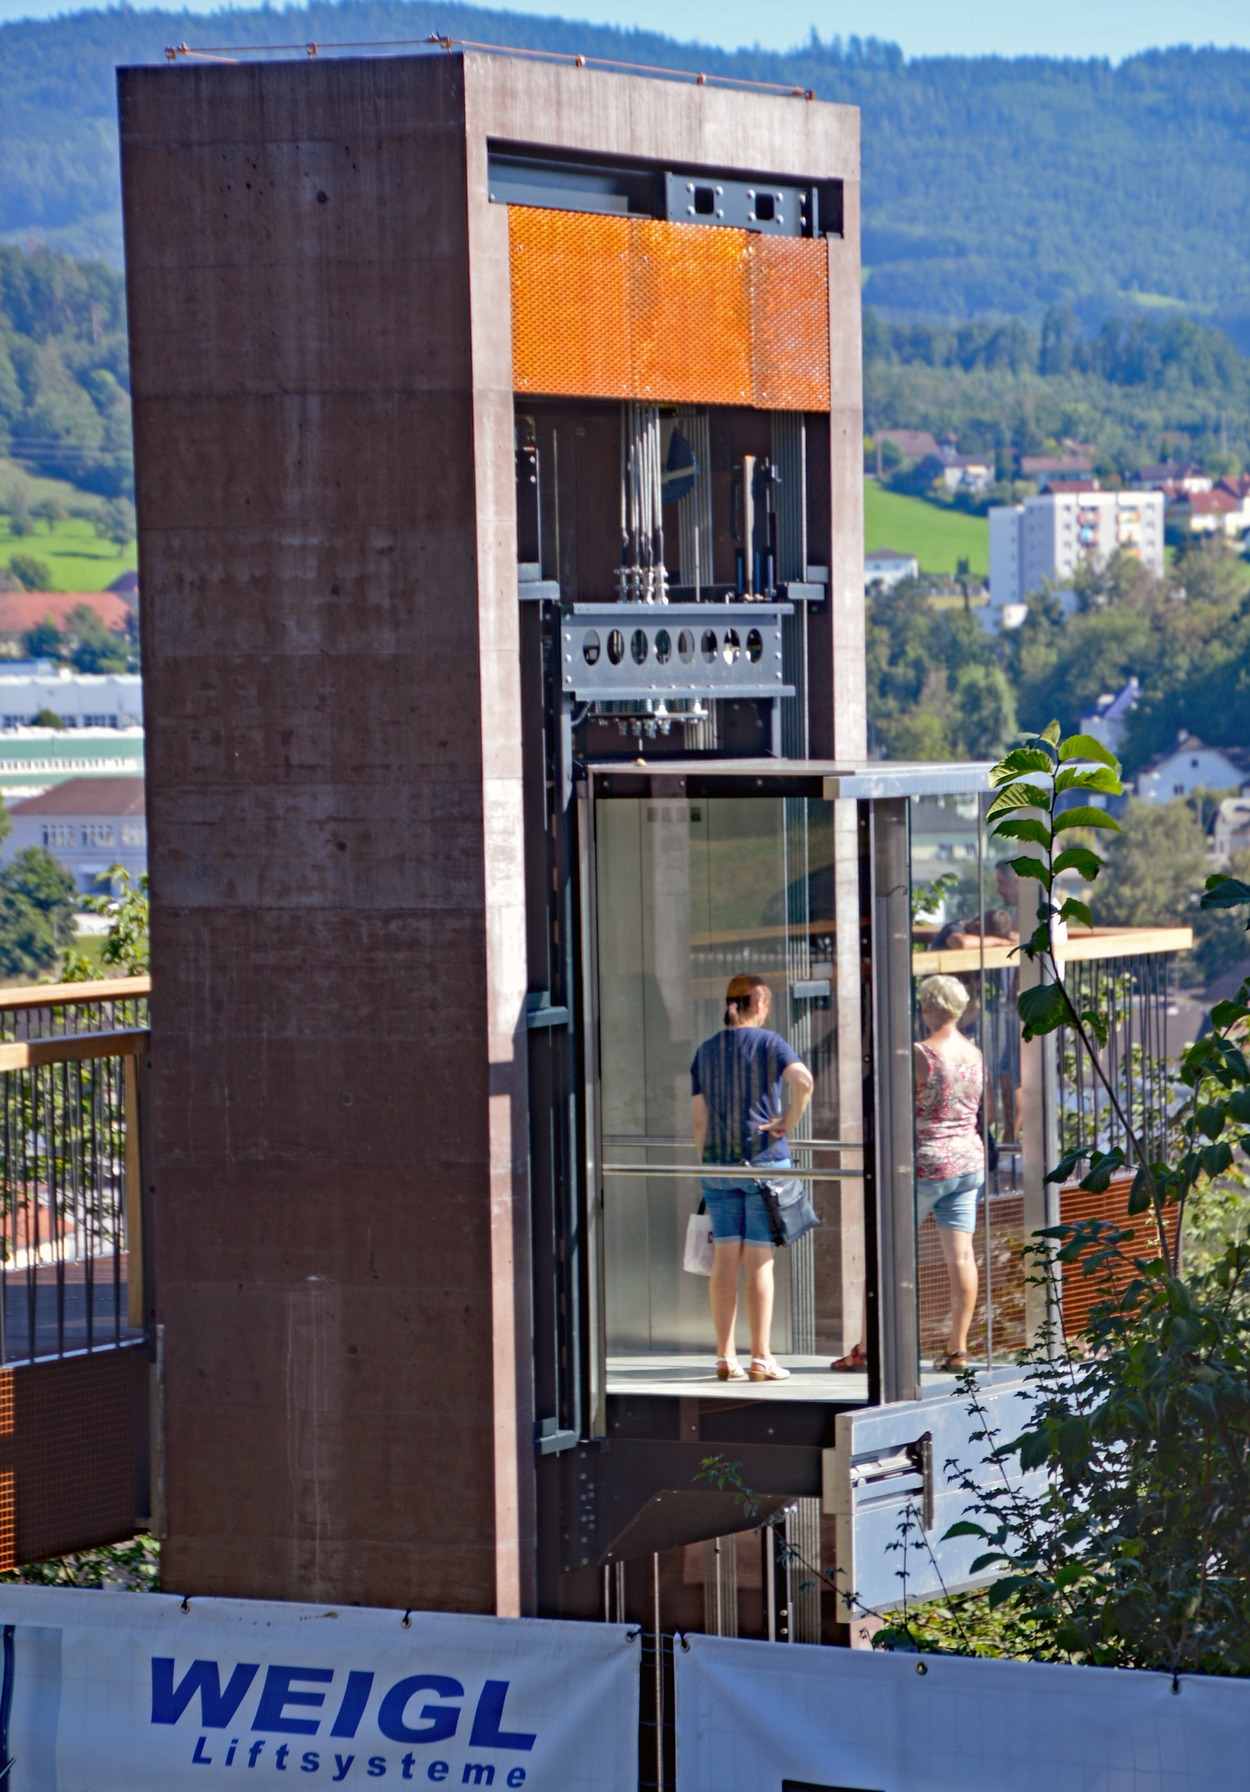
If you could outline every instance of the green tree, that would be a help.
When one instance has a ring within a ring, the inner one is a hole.
[[[33,591],[48,590],[52,588],[52,571],[47,562],[32,554],[21,552],[10,555],[8,569],[24,590]]]
[[[104,624],[96,611],[84,604],[74,607],[67,619],[67,633],[71,636],[70,661],[78,671],[90,673],[108,673],[126,670],[128,662],[125,643]]]
[[[1098,887],[1098,920],[1113,926],[1149,926],[1193,919],[1194,895],[1207,871],[1207,843],[1188,803],[1143,803],[1139,797],[1129,797],[1122,832],[1110,846],[1107,874]]]
[[[49,535],[53,532],[57,525],[65,521],[68,515],[67,506],[57,494],[51,493],[37,500],[31,507],[30,514],[34,518],[45,522]]]
[[[74,877],[42,847],[23,847],[0,872],[0,974],[9,977],[31,977],[53,970],[59,965],[62,952],[74,937],[74,917],[79,903]]]
[[[33,723],[34,726],[56,729],[65,729],[65,723],[62,717],[49,708],[44,707],[36,712]]]
[[[64,646],[64,639],[54,617],[48,614],[22,636],[23,651],[30,659],[55,659],[61,657]]]
[[[953,687],[960,749],[971,758],[980,759],[995,757],[1003,752],[1018,730],[1015,692],[1003,668],[994,664],[973,663],[963,666],[956,675]]]
[[[1130,926],[1156,925],[1193,919],[1194,893],[1206,875],[1206,842],[1191,808],[1183,800],[1159,805],[1130,797],[1123,818],[1123,831],[1109,847],[1107,873],[1098,886],[1097,918],[1100,923]]]
[[[103,508],[95,523],[96,532],[101,538],[112,542],[122,553],[135,536],[136,518],[134,506],[128,498],[120,497],[109,501]]]

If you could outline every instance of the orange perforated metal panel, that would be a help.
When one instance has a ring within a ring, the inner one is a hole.
[[[514,387],[524,393],[817,411],[829,409],[828,268],[824,241],[767,236],[739,230],[519,207],[509,209]]]

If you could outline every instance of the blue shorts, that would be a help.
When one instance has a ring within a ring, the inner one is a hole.
[[[726,1185],[718,1178],[714,1186],[703,1183],[703,1196],[711,1222],[714,1242],[740,1241],[756,1246],[773,1246],[774,1240],[765,1200],[753,1183],[736,1187]]]
[[[931,1212],[938,1227],[969,1233],[975,1232],[978,1196],[983,1182],[983,1172],[975,1172],[966,1175],[941,1179],[916,1179],[916,1217],[918,1228]]]

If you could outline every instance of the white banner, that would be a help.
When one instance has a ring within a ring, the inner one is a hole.
[[[0,1700],[0,1729],[12,1767],[3,1792],[250,1792],[254,1789],[396,1786],[492,1787],[498,1792],[636,1792],[640,1641],[619,1626],[211,1599],[180,1600],[174,1596],[7,1586],[0,1589],[4,1679]]]
[[[677,1792],[924,1792],[1197,1792],[1248,1784],[1250,1682],[1181,1676],[1176,1692],[1167,1674],[746,1642],[690,1635],[676,1646]]]

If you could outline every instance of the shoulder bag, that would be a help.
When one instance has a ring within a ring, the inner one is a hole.
[[[757,1179],[755,1185],[765,1202],[775,1247],[791,1245],[820,1224],[805,1181],[797,1177],[772,1179]]]

